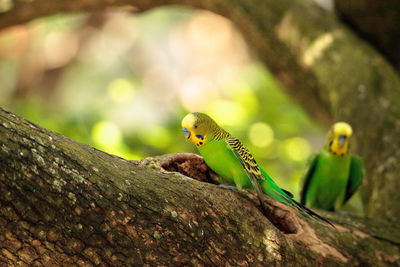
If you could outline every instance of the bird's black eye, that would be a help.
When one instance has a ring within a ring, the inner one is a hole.
[[[197,129],[199,127],[196,125],[194,125],[194,129]]]

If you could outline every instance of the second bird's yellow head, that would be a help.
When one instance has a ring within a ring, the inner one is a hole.
[[[336,122],[331,128],[328,133],[327,144],[330,152],[336,155],[344,156],[345,155],[349,152],[349,145],[350,139],[352,135],[352,128],[348,123],[344,122]]]

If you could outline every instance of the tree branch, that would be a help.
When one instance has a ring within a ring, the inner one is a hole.
[[[273,225],[258,209],[255,195],[247,192],[237,193],[206,182],[200,182],[176,172],[170,172],[165,169],[179,169],[186,174],[211,180],[212,175],[200,157],[192,154],[169,155],[138,161],[129,161],[97,150],[42,128],[0,108],[0,265],[72,265],[161,265],[234,266],[296,265],[325,264],[332,265],[343,264],[400,265],[398,225],[327,213],[323,214],[337,224],[335,229],[324,224],[308,221],[299,217],[292,209],[271,199],[266,200],[277,225],[286,225],[278,222],[292,222],[292,234],[285,234]]]
[[[258,57],[281,81],[289,93],[301,103],[314,117],[328,126],[334,121],[344,120],[350,123],[355,131],[353,151],[361,155],[365,162],[367,175],[361,190],[367,214],[372,217],[400,218],[400,190],[400,180],[398,174],[400,170],[400,143],[397,138],[400,134],[400,79],[392,67],[373,49],[353,34],[337,20],[335,16],[316,6],[313,2],[296,0],[270,1],[243,0],[233,1],[226,0],[212,1],[158,0],[148,1],[138,0],[133,3],[138,10],[143,11],[159,6],[173,4],[182,5],[210,10],[226,17],[233,21],[242,32],[252,50]],[[16,6],[0,16],[0,28],[19,23],[23,23],[38,16],[54,14],[61,12],[75,12],[90,11],[113,5],[132,4],[132,1],[118,0],[114,1],[102,0],[79,1],[73,0],[61,0],[49,2],[45,0],[36,0],[32,2],[13,2]]]

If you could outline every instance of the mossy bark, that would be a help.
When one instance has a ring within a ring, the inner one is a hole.
[[[107,6],[129,4],[134,5],[139,12],[164,5],[182,5],[210,10],[226,17],[234,22],[242,32],[252,51],[281,81],[289,93],[301,103],[309,113],[328,127],[333,121],[343,120],[349,122],[354,128],[354,134],[352,150],[364,158],[367,174],[361,189],[367,215],[371,217],[384,217],[390,219],[399,219],[400,213],[400,181],[399,177],[400,169],[399,159],[400,155],[400,80],[398,75],[382,56],[338,21],[335,15],[324,10],[311,1],[289,0],[274,1],[242,0],[233,1],[227,0],[212,1],[196,0],[191,1],[175,0],[128,1],[124,0],[109,1],[101,0],[66,0],[54,1],[37,0],[33,1],[11,1],[10,8],[0,15],[0,28],[19,23],[23,23],[40,16],[69,12],[93,11]]]
[[[0,108],[0,265],[61,266],[125,265],[138,266],[271,266],[313,266],[322,264],[328,266],[343,265],[400,266],[400,228],[397,224],[329,213],[322,214],[334,222],[336,228],[300,217],[290,208],[271,199],[266,199],[267,206],[271,209],[270,219],[277,225],[292,230],[287,235],[271,223],[258,208],[256,197],[250,192],[237,193],[207,182],[213,176],[200,157],[192,154],[178,154],[146,159],[142,161],[129,161],[97,150],[42,128]],[[176,172],[166,171],[171,169],[180,171],[187,175],[202,178],[201,182]]]
[[[399,39],[400,32],[399,28],[400,22],[400,1],[394,0],[377,1],[373,0],[355,0],[351,1],[343,0],[335,0],[335,8],[341,19],[344,21],[360,36],[375,46],[397,70],[400,73],[400,37]]]

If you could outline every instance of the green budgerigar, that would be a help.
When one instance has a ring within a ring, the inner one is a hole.
[[[352,129],[350,125],[344,122],[337,122],[331,128],[328,133],[326,144],[320,153],[316,154],[311,157],[303,179],[303,188],[301,194],[301,203],[309,207],[323,209],[332,211],[337,209],[343,205],[355,192],[362,182],[365,172],[362,161],[360,157],[349,153],[349,145],[352,134]]]
[[[261,167],[257,163],[251,154],[242,144],[239,140],[217,125],[217,123],[206,114],[196,112],[186,115],[182,121],[183,132],[186,139],[191,141],[195,145],[209,167],[221,177],[235,184],[237,189],[248,188],[254,187],[256,191],[264,212],[266,211],[265,207],[262,200],[262,194],[264,193],[277,200],[296,209],[305,215],[314,217],[329,223],[329,222],[293,199],[293,195],[287,191],[280,188]]]

